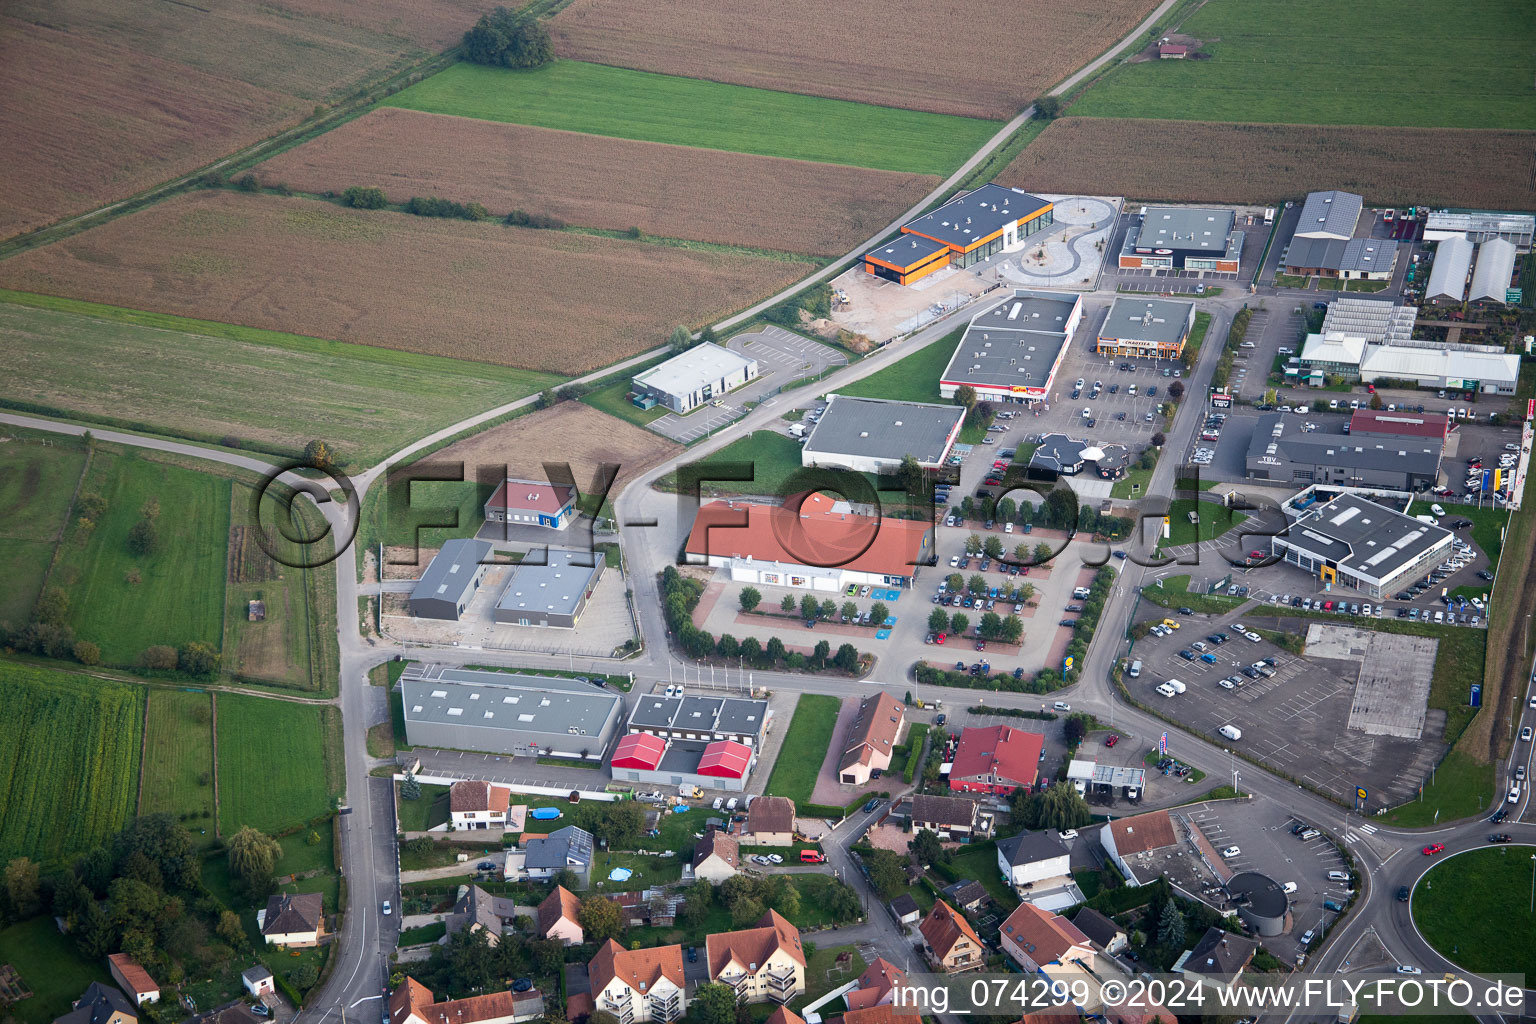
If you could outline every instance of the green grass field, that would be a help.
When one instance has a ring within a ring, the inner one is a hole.
[[[1221,505],[1189,499],[1180,499],[1169,502],[1169,539],[1164,543],[1175,546],[1189,544],[1199,541],[1212,541],[1244,522],[1249,517],[1243,513],[1225,508]],[[1189,512],[1195,512],[1199,520],[1198,526],[1189,522],[1188,517]]]
[[[645,426],[671,412],[666,407],[659,405],[647,410],[636,406],[627,398],[632,386],[632,376],[626,375],[591,391],[580,400],[584,403],[616,417],[639,426]]]
[[[66,591],[70,599],[68,617],[79,638],[99,643],[103,664],[129,665],[137,662],[146,647],[163,644],[176,646],[188,641],[222,643],[226,562],[229,526],[229,481],[145,458],[98,449],[80,493],[102,496],[108,511],[92,531],[73,523],[65,538],[52,582]],[[135,556],[128,548],[128,537],[150,498],[159,502],[157,550],[146,557]],[[131,582],[130,572],[138,572],[138,583]]]
[[[810,803],[821,764],[831,743],[840,705],[838,698],[824,695],[803,694],[799,698],[765,791],[769,795],[787,796],[799,804]]]
[[[332,807],[331,798],[340,788],[330,786],[331,760],[342,757],[339,746],[330,749],[320,707],[226,693],[217,699],[218,769],[221,829],[227,836],[247,824],[270,832],[321,815]]]
[[[84,449],[72,439],[48,439],[47,447],[40,443],[44,438],[32,432],[6,429],[3,436],[13,438],[0,446],[0,574],[8,583],[0,597],[0,620],[17,626],[27,621],[39,594],[84,463]]]
[[[22,981],[34,992],[32,997],[8,1006],[7,1012],[23,1024],[46,1024],[69,1011],[71,1002],[79,998],[87,985],[95,980],[111,986],[105,959],[97,963],[86,960],[77,952],[73,939],[60,933],[51,916],[44,915],[0,930],[0,963],[14,966]]]
[[[6,742],[0,745],[0,809],[0,861],[24,855],[49,864],[88,849],[118,830],[132,813],[138,777],[145,693],[141,688],[50,670],[0,662],[0,691],[5,694],[5,712],[13,723],[24,723],[24,728],[12,728]]]
[[[1414,890],[1412,908],[1414,922],[1427,941],[1446,957],[1473,972],[1536,975],[1536,916],[1527,912],[1536,870],[1536,846],[1510,845],[1475,850],[1447,859],[1431,870]]]
[[[563,379],[552,375],[26,293],[0,290],[0,404],[215,443],[226,437],[276,452],[297,454],[318,432],[355,466],[370,465],[421,436],[480,411],[538,391]]]
[[[461,62],[386,99],[383,105],[623,138],[914,173],[946,175],[972,154],[999,126],[994,122],[737,86],[561,59],[537,70],[506,70]]]
[[[421,799],[415,801],[400,799],[398,827],[400,831],[426,831],[437,825],[446,823],[449,819],[449,787],[436,785],[421,785]]]
[[[920,402],[945,403],[939,394],[938,381],[953,355],[957,344],[963,332],[962,328],[852,384],[838,388],[836,393],[850,396]]]
[[[1531,84],[1536,72],[1536,20],[1520,0],[1469,0],[1465,3],[1404,5],[1377,0],[1340,4],[1319,0],[1211,0],[1183,23],[1181,30],[1201,40],[1210,60],[1154,61],[1121,65],[1071,106],[1073,115],[1249,122],[1523,129],[1536,129],[1536,103],[1532,103]]]
[[[212,828],[213,800],[213,768],[211,700],[207,693],[157,689],[149,692],[144,747],[147,763],[154,769],[146,772],[138,811],[141,815],[162,812],[197,815],[197,819],[188,823],[188,828]]]
[[[700,484],[703,492],[779,495],[790,493],[785,487],[793,477],[802,471],[799,445],[793,438],[768,430],[759,430],[739,439],[700,461],[700,465],[721,465],[727,463],[746,463],[752,466],[753,478],[748,481],[719,481],[707,478]],[[674,487],[676,474],[669,474],[657,482],[659,486]]]

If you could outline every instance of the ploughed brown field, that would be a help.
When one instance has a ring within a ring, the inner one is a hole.
[[[587,371],[662,343],[675,324],[699,326],[786,285],[814,269],[805,262],[480,223],[422,218],[401,213],[352,211],[318,200],[219,191],[190,193],[0,263],[0,286],[391,348],[569,374]]]
[[[938,184],[938,177],[832,165],[606,137],[392,108],[381,108],[260,165],[256,172],[265,184],[282,183],[306,193],[340,192],[350,185],[378,186],[395,202],[428,195],[479,202],[498,215],[516,209],[553,216],[573,225],[621,230],[636,226],[647,234],[826,256],[840,255],[878,231]]]
[[[284,0],[266,5],[224,0],[172,3],[161,0],[11,0],[0,17],[0,195],[0,238],[31,230],[190,171],[302,120],[316,108],[456,40],[494,0],[381,0],[363,5],[311,0]]]
[[[1069,117],[1053,121],[998,177],[1000,183],[1033,191],[1102,194],[1171,201],[1267,202],[1300,197],[1322,186],[1360,193],[1371,203],[1385,205],[1420,204],[1496,209],[1536,209],[1536,132],[1385,127],[1284,125]]]
[[[576,0],[556,16],[550,28],[558,55],[599,63],[785,91],[867,102],[887,106],[1006,120],[1046,90],[1125,36],[1156,4],[1155,0],[977,0],[962,4],[926,0],[896,8],[881,0],[846,0],[832,5],[814,0],[675,0],[663,3],[628,0]]]

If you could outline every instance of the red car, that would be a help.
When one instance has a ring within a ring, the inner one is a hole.
[[[1119,738],[1117,734],[1110,733],[1105,740],[1105,747],[1112,747],[1117,743]]]
[[[935,637],[935,643],[942,646],[946,640],[946,633],[938,633]]]
[[[1250,552],[1250,557],[1260,559],[1267,557],[1266,553],[1258,550],[1254,550]]]
[[[1432,856],[1445,851],[1445,846],[1441,842],[1423,847],[1423,854],[1426,856]]]

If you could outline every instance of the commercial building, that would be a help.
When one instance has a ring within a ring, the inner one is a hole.
[[[1328,239],[1347,240],[1353,238],[1363,206],[1363,199],[1360,195],[1334,190],[1310,192],[1304,202],[1293,237],[1297,239]]]
[[[1041,734],[1001,725],[990,727],[966,727],[962,731],[948,775],[949,787],[952,792],[970,792],[1006,795],[1020,788],[1032,790],[1036,782],[1044,738]]]
[[[1432,304],[1447,303],[1461,303],[1465,294],[1474,248],[1473,243],[1464,236],[1457,235],[1447,238],[1438,244],[1424,293],[1424,301]]]
[[[562,628],[575,628],[604,571],[605,559],[601,553],[548,547],[543,562],[531,561],[538,556],[532,553],[514,567],[492,613],[496,622],[515,625]]]
[[[771,1002],[782,1004],[805,992],[807,962],[798,929],[770,908],[754,928],[707,935],[705,944],[709,980],[729,987],[735,993],[738,1003]]]
[[[889,769],[893,749],[899,742],[904,726],[905,703],[882,691],[863,698],[845,737],[843,753],[839,761],[839,781],[844,784],[861,785],[869,781],[872,771]]]
[[[1501,238],[1495,238],[1481,244],[1468,293],[1468,301],[1503,305],[1513,280],[1516,251],[1514,244]]]
[[[1179,845],[1170,814],[1166,809],[1111,821],[1100,829],[1100,843],[1111,860],[1132,886],[1146,884],[1161,875],[1157,856],[1160,852]]]
[[[1019,888],[1046,880],[1070,875],[1070,850],[1057,834],[1047,831],[1027,831],[997,841],[996,848],[999,871],[1010,885]]]
[[[1353,412],[1349,421],[1349,436],[1354,438],[1371,437],[1402,437],[1444,442],[1447,436],[1450,421],[1441,413],[1415,413],[1404,411],[1386,411],[1361,409]]]
[[[903,225],[899,238],[864,255],[865,272],[906,286],[949,265],[965,269],[1000,252],[1021,248],[1029,237],[1052,226],[1054,206],[1051,202],[1018,190],[989,183],[949,201],[939,208]]]
[[[1341,240],[1327,237],[1297,238],[1292,241],[1287,251],[1283,269],[1286,274],[1296,276],[1314,276],[1334,279],[1387,281],[1391,279],[1395,270],[1398,251],[1396,241],[1368,238]]]
[[[458,621],[478,588],[485,573],[492,546],[486,541],[456,538],[445,541],[437,555],[432,559],[423,575],[412,588],[407,602],[412,614],[420,617]]]
[[[1271,553],[1316,578],[1321,583],[1352,590],[1374,598],[1390,597],[1446,559],[1452,550],[1452,531],[1403,514],[1353,493],[1342,493],[1328,500],[1314,501],[1299,509],[1289,502],[1284,510],[1291,523],[1282,534],[1271,538]]]
[[[757,377],[760,371],[756,360],[712,343],[701,343],[633,378],[634,403],[644,409],[660,405],[680,415],[706,404]]]
[[[575,517],[576,490],[568,485],[534,481],[518,478],[506,478],[484,505],[483,512],[488,522],[559,529],[566,529]]]
[[[474,750],[517,756],[554,756],[599,761],[618,732],[624,709],[623,696],[575,679],[428,666],[424,668],[412,667],[400,678],[407,738],[413,746]]]
[[[1446,210],[1429,212],[1425,224],[1424,241],[1441,241],[1459,237],[1478,244],[1494,239],[1500,239],[1510,242],[1522,251],[1530,251],[1536,231],[1536,215],[1499,212],[1484,212],[1472,211],[1454,212]]]
[[[1247,871],[1234,875],[1225,884],[1225,889],[1236,906],[1239,917],[1261,937],[1274,937],[1283,933],[1290,902],[1281,884],[1263,873]]]
[[[1297,382],[1322,387],[1330,377],[1359,382],[1404,381],[1424,389],[1449,389],[1513,395],[1518,379],[1520,355],[1492,346],[1410,340],[1387,344],[1371,344],[1364,338],[1345,333],[1308,334],[1295,365]]]
[[[920,565],[931,564],[932,532],[929,523],[861,515],[848,503],[818,492],[805,496],[799,507],[715,501],[699,509],[685,549],[691,563],[727,569],[734,582],[836,593],[852,584],[906,587],[911,584]]]
[[[801,460],[804,467],[838,468],[867,473],[895,473],[907,456],[913,457],[921,468],[935,470],[943,468],[962,427],[965,415],[964,407],[833,395],[802,447]]]
[[[1118,479],[1125,475],[1130,461],[1129,448],[1119,444],[1096,445],[1058,433],[1043,434],[1027,468],[1030,479],[1052,479],[1058,475],[1075,475],[1088,468],[1104,479]]]
[[[753,748],[760,748],[773,718],[767,701],[742,697],[668,696],[654,693],[633,698],[633,707],[625,731],[630,734],[646,734],[666,740],[730,741]]]
[[[1303,430],[1301,418],[1268,413],[1257,420],[1245,460],[1247,478],[1303,487],[1316,483],[1412,492],[1435,486],[1444,444],[1430,439],[1369,437],[1357,438],[1346,434]]]
[[[668,740],[641,733],[631,733],[621,738],[615,749],[610,765],[615,780],[664,785],[672,787],[687,785],[730,792],[744,792],[748,776],[757,764],[757,749],[732,741]]]
[[[1322,335],[1343,334],[1362,338],[1366,344],[1390,344],[1410,340],[1417,319],[1418,307],[1396,304],[1386,300],[1358,298],[1346,295],[1341,295],[1328,304],[1321,330]]]
[[[1096,349],[1097,354],[1123,358],[1178,359],[1195,321],[1195,307],[1193,302],[1152,298],[1147,299],[1122,296],[1115,299],[1098,334]]]
[[[1081,296],[1016,289],[1011,296],[972,318],[940,380],[940,396],[951,400],[960,386],[970,386],[982,400],[1005,403],[1031,403],[1047,401],[1056,374],[1072,336],[1082,319]]]
[[[1143,269],[1161,272],[1175,269],[1237,274],[1245,235],[1235,228],[1235,213],[1230,210],[1171,207],[1144,207],[1139,218],[1128,227],[1118,262],[1120,269]]]

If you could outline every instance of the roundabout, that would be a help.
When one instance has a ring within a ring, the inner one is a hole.
[[[1429,867],[1412,887],[1411,916],[1414,930],[1441,955],[1464,970],[1480,974],[1520,974],[1536,978],[1536,861],[1536,846],[1502,843],[1455,853]]]

